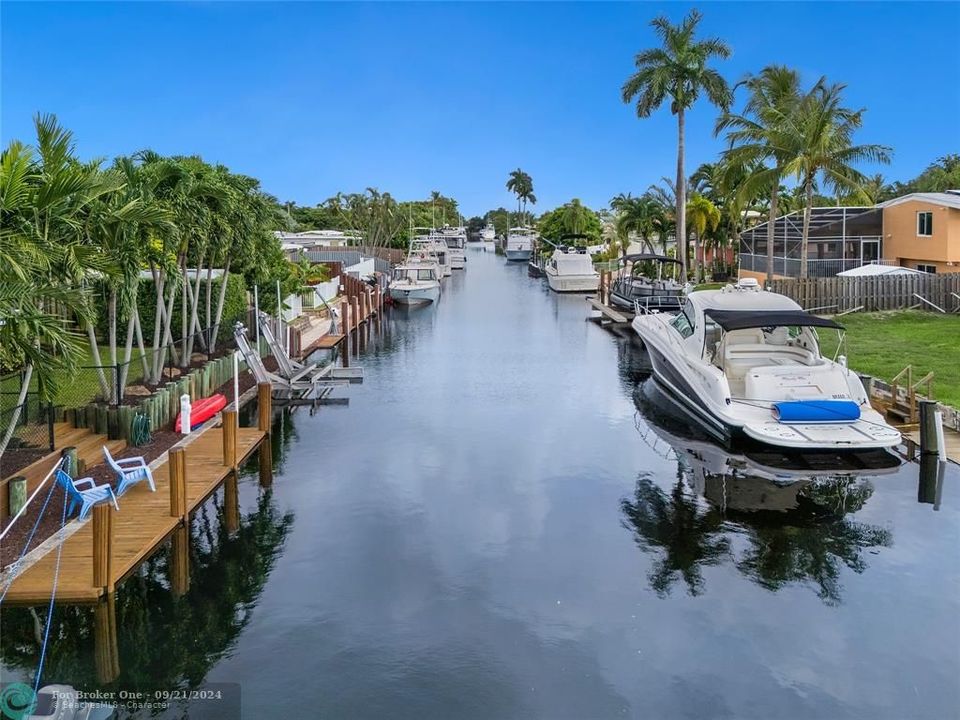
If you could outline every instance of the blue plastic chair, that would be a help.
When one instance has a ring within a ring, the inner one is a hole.
[[[105,502],[112,502],[117,510],[119,510],[116,495],[110,485],[96,485],[92,478],[86,478],[75,480],[62,470],[57,470],[57,481],[64,489],[70,501],[68,508],[68,514],[72,514],[79,503],[80,508],[79,519],[83,520],[89,513],[93,506]],[[89,484],[90,488],[84,489],[80,487]]]
[[[150,468],[142,456],[120,459],[114,459],[105,445],[103,450],[106,461],[114,471],[118,478],[117,496],[121,495],[131,486],[145,479],[151,490],[155,492],[155,485]]]

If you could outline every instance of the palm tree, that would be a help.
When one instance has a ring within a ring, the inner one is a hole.
[[[861,126],[865,109],[851,110],[842,105],[842,92],[845,86],[841,84],[826,85],[826,78],[822,78],[802,100],[798,109],[796,125],[797,154],[784,168],[785,174],[797,176],[804,191],[805,202],[801,249],[801,277],[807,277],[808,241],[811,215],[814,204],[814,190],[819,177],[822,187],[840,190],[854,190],[861,186],[866,177],[852,166],[862,161],[884,163],[890,162],[891,149],[877,144],[853,145],[853,135]]]
[[[698,194],[693,194],[688,202],[686,208],[690,221],[690,228],[695,237],[694,258],[694,278],[698,283],[702,275],[702,259],[700,249],[704,243],[706,233],[715,231],[719,225],[721,218],[720,210],[707,198]]]
[[[616,225],[619,235],[628,239],[631,232],[639,236],[646,251],[653,253],[653,248],[651,239],[653,235],[661,232],[664,224],[664,214],[661,206],[651,195],[644,195],[639,197],[625,196],[621,194],[611,201],[611,205],[617,213]],[[626,244],[623,249],[623,254],[626,254]]]
[[[796,116],[801,97],[799,73],[780,65],[769,65],[756,76],[749,76],[737,85],[747,88],[749,94],[742,114],[724,113],[717,122],[715,134],[727,130],[726,138],[731,147],[723,156],[728,163],[751,164],[756,168],[742,183],[741,194],[754,195],[765,188],[770,197],[767,227],[767,284],[773,280],[775,230],[780,186],[786,165],[795,157],[797,151]]]
[[[516,170],[511,172],[508,180],[506,184],[506,188],[517,196],[518,202],[518,214],[521,218],[521,222],[526,222],[526,207],[527,203],[534,204],[538,201],[535,195],[534,196],[532,177],[521,169],[517,168]]]
[[[707,65],[714,58],[726,59],[731,52],[727,44],[718,38],[697,41],[693,35],[702,16],[694,8],[677,27],[664,16],[657,17],[651,23],[663,46],[642,51],[635,56],[636,71],[622,86],[622,98],[625,103],[636,101],[637,117],[648,118],[669,96],[671,112],[678,117],[678,143],[676,193],[677,242],[684,245],[681,253],[682,271],[686,276],[686,225],[685,212],[686,200],[684,160],[685,150],[685,114],[703,92],[714,105],[726,110],[731,100],[731,92],[726,82],[718,72]]]

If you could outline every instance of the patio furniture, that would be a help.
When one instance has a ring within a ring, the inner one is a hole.
[[[103,450],[106,461],[116,474],[119,482],[116,493],[118,496],[123,494],[129,487],[146,479],[151,491],[156,492],[155,484],[149,466],[142,456],[120,459],[114,459],[105,445]]]
[[[115,508],[119,510],[116,495],[110,485],[96,485],[92,478],[86,478],[75,480],[62,470],[58,470],[56,475],[57,481],[64,489],[70,501],[67,513],[72,513],[79,503],[80,508],[79,519],[83,520],[94,506],[106,502],[112,502]]]

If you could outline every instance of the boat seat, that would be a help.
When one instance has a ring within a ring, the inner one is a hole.
[[[792,346],[771,345],[763,343],[752,343],[748,344],[737,344],[724,348],[723,367],[725,373],[728,377],[743,378],[749,370],[761,367],[771,367],[795,365],[810,366],[815,364],[815,358],[811,352],[803,348]]]

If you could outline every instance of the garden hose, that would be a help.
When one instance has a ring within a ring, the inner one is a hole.
[[[151,442],[151,429],[149,416],[144,413],[136,413],[131,421],[130,434],[129,432],[130,443],[134,446],[141,446]]]

